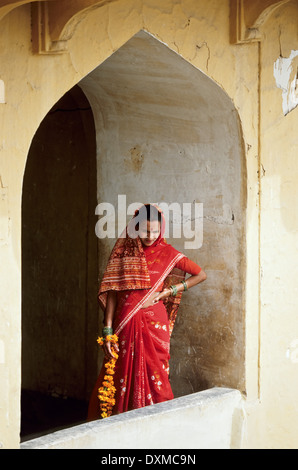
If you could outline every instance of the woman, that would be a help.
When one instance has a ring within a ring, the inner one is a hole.
[[[117,359],[113,376],[115,388],[115,403],[113,407],[113,414],[119,413],[172,399],[173,395],[169,379],[170,339],[182,293],[206,279],[206,274],[200,267],[164,241],[165,223],[162,212],[154,205],[148,204],[141,207],[127,227],[125,234],[118,239],[112,251],[100,288],[98,298],[105,313],[103,333],[107,336],[103,346],[106,361],[111,361],[116,355]],[[100,418],[100,401],[98,397],[98,391],[104,380],[106,372],[103,366],[90,399],[88,414],[88,420]],[[113,333],[118,336],[118,344],[113,346],[110,340]],[[185,282],[185,272],[191,275]]]

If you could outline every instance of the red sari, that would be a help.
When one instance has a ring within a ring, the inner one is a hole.
[[[174,284],[185,278],[185,271],[193,275],[200,272],[201,268],[164,241],[162,234],[151,247],[143,247],[139,239],[119,239],[112,252],[99,294],[99,299],[104,309],[106,298],[106,292],[111,288],[117,291],[117,306],[114,318],[113,328],[119,339],[119,356],[115,367],[114,382],[116,389],[116,403],[113,410],[113,415],[123,412],[172,399],[173,395],[169,379],[170,339],[181,297],[179,294],[146,308],[141,307],[154,292],[162,290],[164,286]],[[92,420],[100,417],[98,390],[103,380],[105,370],[103,366],[92,393],[89,404],[88,419]]]

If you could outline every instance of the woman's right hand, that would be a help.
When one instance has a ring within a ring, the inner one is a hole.
[[[168,297],[169,296],[171,292],[170,289],[167,288],[160,292],[157,292],[159,291],[153,293],[147,301],[143,304],[142,308],[146,308],[154,305],[160,301],[161,300]]]
[[[105,341],[102,347],[103,347],[104,354],[105,356],[108,360],[115,359],[115,358],[114,354],[113,356],[112,345],[114,349],[115,347],[116,353],[119,353],[119,348],[117,344],[113,344],[109,341],[106,342]]]
[[[156,297],[161,293],[159,292],[154,292],[149,298],[142,306],[143,309],[154,305],[155,302],[154,301]]]

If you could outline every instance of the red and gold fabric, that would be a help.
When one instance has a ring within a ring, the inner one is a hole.
[[[118,337],[119,352],[114,373],[114,385],[116,390],[113,414],[119,413],[172,399],[173,395],[169,379],[170,339],[182,294],[166,299],[146,308],[141,308],[154,292],[161,291],[164,287],[175,284],[184,279],[187,272],[192,275],[199,274],[201,268],[166,242],[163,237],[164,229],[164,220],[162,220],[162,229],[159,237],[152,246],[144,247],[139,238],[133,239],[127,237],[118,239],[112,252],[99,291],[99,302],[105,308],[107,292],[111,289],[117,291],[117,306],[114,318],[113,330]],[[92,393],[89,404],[88,420],[98,419],[100,415],[98,394],[105,372],[103,366]]]

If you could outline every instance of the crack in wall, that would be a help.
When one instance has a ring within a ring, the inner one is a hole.
[[[197,44],[196,47],[199,52],[203,47],[206,47],[208,52],[208,54],[206,62],[206,69],[208,72],[209,63],[211,55],[210,49],[206,41],[202,42],[201,44]]]

